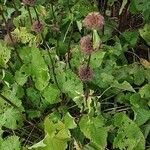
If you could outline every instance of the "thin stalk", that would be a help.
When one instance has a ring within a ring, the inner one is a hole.
[[[51,50],[48,44],[46,42],[46,45],[48,49],[47,52],[48,50],[48,55],[50,59],[52,66],[52,70],[54,78],[55,83],[57,87],[60,91],[62,94],[62,91],[60,87],[59,86],[56,76],[55,68],[54,63],[49,50]]]
[[[89,67],[91,58],[91,54],[90,53],[87,64],[87,70]]]
[[[104,8],[103,13],[104,19],[106,17],[106,13],[108,0],[106,0],[104,4]],[[105,26],[103,26],[102,30],[103,36],[105,31]]]
[[[3,20],[4,20],[7,32],[12,43],[17,56],[21,64],[23,64],[23,62],[17,50],[13,39],[10,31],[7,26],[7,22],[3,13],[4,12],[1,13]]]
[[[0,94],[0,97],[7,103],[17,109],[19,109],[19,107],[12,102],[10,101],[12,100],[10,100],[4,96],[5,95]]]
[[[27,6],[27,8],[30,20],[32,26],[33,22],[32,17],[29,6]]]
[[[55,16],[53,4],[51,4],[51,8],[54,21],[56,21],[56,17]]]
[[[39,23],[40,21],[39,16],[37,11],[36,8],[37,7],[33,7],[36,14],[36,16]]]
[[[87,101],[90,93],[90,91],[88,87],[86,80],[84,83],[85,87],[85,93],[84,91],[86,105],[87,105]],[[87,64],[87,70],[89,67],[91,58],[91,54],[90,53]]]
[[[12,67],[9,61],[7,64],[9,68],[11,73],[13,74],[11,75],[15,75],[15,71]]]
[[[16,11],[18,11],[17,7],[14,1],[15,0],[12,0],[13,5]]]

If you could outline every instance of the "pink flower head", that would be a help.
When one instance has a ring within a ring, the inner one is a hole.
[[[32,26],[33,31],[37,33],[38,34],[39,34],[43,31],[44,27],[44,24],[42,22],[36,21],[35,21]]]
[[[84,26],[88,29],[92,29],[90,30],[96,29],[97,30],[102,29],[102,28],[104,24],[104,17],[98,12],[92,12],[88,14],[83,21],[83,26]]]
[[[80,41],[80,45],[81,49],[85,54],[89,55],[93,52],[93,48],[92,37],[89,35],[82,37]]]
[[[93,76],[93,70],[89,67],[85,66],[87,65],[82,65],[79,69],[79,75],[80,79],[84,81],[88,81],[92,80]]]
[[[26,5],[31,6],[31,7],[35,5],[36,0],[22,0],[22,2]]]

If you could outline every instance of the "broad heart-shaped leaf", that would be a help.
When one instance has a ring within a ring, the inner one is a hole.
[[[17,83],[22,86],[25,84],[29,75],[27,73],[29,68],[27,68],[29,67],[24,64],[20,69],[21,70],[16,71],[15,74],[15,78]]]
[[[134,47],[136,45],[138,38],[139,35],[138,32],[124,31],[126,32],[123,32],[121,36],[122,40],[122,42],[125,44],[123,45],[127,44],[131,47]]]
[[[66,150],[67,146],[67,142],[69,141],[71,136],[69,131],[63,123],[59,121],[57,123],[53,123],[48,117],[45,120],[44,124],[45,126],[45,137],[41,142],[36,144],[29,148],[29,149],[42,150]]]
[[[134,12],[140,11],[138,12],[144,11],[144,10],[147,6],[149,2],[149,0],[132,0],[131,3],[131,10]]]
[[[13,129],[17,129],[17,127],[22,125],[23,121],[22,116],[21,116],[19,111],[14,108],[8,108],[8,110],[7,108],[3,114],[0,114],[0,119],[1,117],[0,124],[6,127],[7,128]]]
[[[11,51],[9,47],[5,46],[7,45],[1,41],[0,42],[0,65],[1,67],[5,67],[11,56],[9,55],[11,55]]]
[[[36,88],[41,91],[48,85],[50,77],[48,69],[48,67],[45,62],[41,54],[39,49],[35,47],[32,47],[31,52],[31,64],[32,68],[31,72],[33,79],[35,83]]]
[[[146,24],[143,29],[140,29],[139,31],[142,38],[146,41],[149,46],[150,44],[150,25],[148,24]]]
[[[131,150],[145,150],[145,140],[143,135],[138,126],[123,113],[119,113],[114,116],[114,127],[116,127],[118,129],[116,137],[114,138],[113,147],[117,149],[118,147],[121,150],[126,150],[124,149]]]
[[[42,94],[46,101],[50,104],[54,104],[60,102],[59,96],[60,92],[58,88],[54,85],[50,84],[51,85],[47,85],[49,86],[44,89],[43,94]]]
[[[92,54],[90,63],[93,69],[94,68],[100,67],[103,61],[103,59],[105,55],[106,52],[104,52],[100,50],[97,51]]]
[[[146,100],[141,98],[140,94],[139,93],[135,93],[131,95],[130,98],[130,102],[132,106],[132,110],[134,111],[134,120],[137,125],[140,126],[142,125],[150,119],[150,110],[149,108]]]
[[[68,94],[70,98],[74,99],[75,97],[80,95],[83,94],[83,84],[77,75],[70,70],[66,70],[66,72],[64,72],[64,70],[59,69],[57,73],[58,85],[59,83],[60,87],[64,93]]]
[[[70,114],[69,112],[65,114],[64,119],[64,123],[68,129],[73,129],[77,127],[76,123],[75,123],[74,119]]]
[[[97,148],[98,146],[98,150],[104,150],[106,146],[107,142],[107,130],[105,126],[104,128],[104,122],[102,116],[93,117],[87,116],[89,115],[84,115],[81,119],[79,125],[80,129],[86,137],[86,138],[90,139],[90,142],[94,144]]]
[[[142,98],[150,98],[150,83],[145,85],[139,90],[139,92]]]
[[[3,150],[21,150],[21,144],[19,140],[19,137],[15,136],[9,136],[9,137],[3,140],[1,144],[0,142],[0,149]]]
[[[112,86],[113,87],[123,90],[134,92],[135,92],[135,91],[131,85],[129,85],[131,84],[126,81],[122,82],[124,83],[118,83],[116,80]]]
[[[134,118],[135,122],[138,126],[142,125],[147,121],[150,119],[150,110],[147,110],[143,108],[132,107],[132,108],[134,112]]]

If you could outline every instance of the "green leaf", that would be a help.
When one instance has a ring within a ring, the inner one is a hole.
[[[62,91],[68,95],[73,99],[80,94],[80,95],[83,94],[83,84],[77,75],[70,70],[67,70],[65,73],[64,70],[58,70],[59,72],[57,73],[58,85],[59,83],[61,90],[62,88]]]
[[[19,111],[14,108],[10,108],[6,109],[4,113],[0,115],[1,121],[0,119],[0,124],[1,124],[7,128],[13,129],[17,129],[18,127],[22,125],[23,121],[22,116],[21,116]]]
[[[18,84],[22,86],[26,83],[28,76],[27,72],[28,68],[26,65],[24,65],[19,69],[21,70],[16,71],[15,74],[15,79]]]
[[[0,41],[0,65],[1,67],[5,67],[11,56],[11,52],[10,48],[7,47],[6,44]]]
[[[36,144],[29,148],[29,149],[44,150],[66,150],[67,146],[67,142],[69,141],[71,136],[69,131],[63,123],[59,121],[56,123],[52,122],[48,117],[45,120],[44,124],[45,126],[45,137],[41,142]]]
[[[82,27],[82,22],[80,21],[76,21],[77,25],[78,28],[81,33]]]
[[[48,85],[50,77],[49,73],[48,68],[41,54],[39,49],[34,47],[32,47],[31,52],[31,61],[32,69],[31,73],[34,81],[35,83],[35,87],[39,90],[41,91]]]
[[[45,143],[44,145],[44,138],[43,140],[39,142],[28,148],[30,150],[31,149],[42,150],[43,147],[43,149],[44,150],[44,149],[47,150],[45,149],[46,145]]]
[[[116,80],[112,86],[113,87],[115,87],[119,89],[128,91],[135,92],[135,91],[131,85],[129,85],[131,84],[126,81],[122,82],[124,83],[118,83]]]
[[[105,55],[106,52],[104,52],[100,50],[97,51],[92,54],[90,63],[93,68],[95,68],[100,67],[103,61],[103,59]]]
[[[92,143],[101,150],[105,149],[107,142],[107,130],[105,126],[104,128],[104,121],[102,117],[101,116],[93,117],[89,117],[88,115],[84,115],[81,119],[79,125],[80,128],[83,133],[86,137],[87,138],[91,140],[91,144]]]
[[[93,30],[93,48],[94,50],[98,50],[101,43],[100,37],[99,36],[97,30]]]
[[[145,24],[144,28],[139,30],[141,37],[146,41],[149,46],[150,46],[150,25],[149,24]]]
[[[125,39],[124,44],[129,44],[130,47],[134,47],[136,45],[138,38],[139,35],[138,32],[137,32],[126,31],[122,33],[121,38],[122,36],[124,41]]]
[[[9,136],[8,138],[4,139],[4,140],[1,145],[0,148],[2,150],[21,150],[21,145],[19,139],[19,137],[15,136]]]
[[[20,42],[24,44],[29,43],[30,45],[34,45],[32,44],[37,41],[34,40],[36,39],[34,35],[29,32],[28,31],[26,27],[20,27],[18,28],[17,28],[12,32],[22,41]]]
[[[140,94],[142,98],[150,98],[150,91],[149,93],[150,89],[150,82],[149,84],[145,84],[139,91]]]
[[[60,92],[58,88],[54,85],[50,84],[49,86],[44,89],[43,94],[42,94],[46,101],[50,104],[54,104],[60,102],[60,100],[59,96]]]
[[[114,116],[114,126],[118,129],[116,137],[114,138],[113,147],[117,149],[118,147],[121,150],[127,149],[130,150],[145,150],[145,140],[143,135],[138,126],[124,114],[123,113],[119,113]]]
[[[71,116],[69,112],[65,114],[67,115],[64,116],[64,123],[68,129],[73,129],[77,127],[77,126],[75,122],[73,117]]]
[[[135,123],[139,126],[143,125],[144,123],[150,119],[150,110],[145,110],[147,109],[134,107],[132,108],[134,112],[134,119]]]

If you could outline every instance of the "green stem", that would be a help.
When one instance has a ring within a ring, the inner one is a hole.
[[[39,23],[40,21],[39,16],[37,11],[36,8],[37,7],[33,7],[36,14],[36,16]]]
[[[0,94],[0,97],[7,103],[15,108],[19,109],[19,107],[12,102],[10,101],[12,100],[10,100],[4,96],[5,95]]]
[[[48,44],[46,42],[46,45],[48,49],[47,52],[48,50],[48,55],[50,59],[52,66],[52,70],[54,78],[55,83],[57,87],[60,91],[62,94],[62,91],[60,87],[59,86],[56,76],[54,63],[49,50],[51,50]]]
[[[27,6],[27,8],[30,20],[32,26],[33,22],[32,17],[29,6]]]
[[[17,50],[12,36],[10,31],[7,26],[7,22],[3,13],[4,12],[1,13],[3,20],[4,20],[7,31],[7,32],[12,43],[16,54],[21,64],[23,64],[23,62]]]

